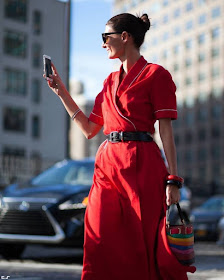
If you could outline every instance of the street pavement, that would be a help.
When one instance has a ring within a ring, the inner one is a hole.
[[[224,280],[224,247],[220,247],[218,246],[213,242],[195,242],[195,247],[194,245],[196,256],[196,262],[195,264],[197,268],[197,271],[193,274],[189,274],[189,280]]]
[[[28,246],[21,259],[19,260],[11,260],[9,261],[0,259],[0,279],[8,279],[5,277],[10,276],[8,280],[53,280],[51,279],[60,280],[80,280],[82,268],[82,250],[50,248],[48,248],[41,246]],[[196,261],[197,271],[193,274],[189,274],[189,280],[224,280],[224,247],[219,247],[213,242],[195,242]],[[141,280],[140,278],[135,280]]]

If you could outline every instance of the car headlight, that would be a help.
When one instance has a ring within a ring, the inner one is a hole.
[[[88,193],[82,193],[78,194],[68,200],[64,202],[58,206],[59,210],[67,210],[82,209],[86,208],[86,207],[88,203]]]

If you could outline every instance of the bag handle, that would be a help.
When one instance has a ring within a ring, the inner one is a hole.
[[[180,218],[182,224],[185,224],[184,216],[180,206],[179,203],[174,204],[176,205],[178,212],[178,214]],[[170,210],[170,206],[168,206],[166,213],[166,224],[168,225],[170,224],[169,220]]]

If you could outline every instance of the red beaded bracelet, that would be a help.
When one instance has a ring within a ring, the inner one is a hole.
[[[183,184],[184,183],[184,179],[183,178],[176,175],[168,175],[167,178],[167,180],[173,180],[178,181]]]

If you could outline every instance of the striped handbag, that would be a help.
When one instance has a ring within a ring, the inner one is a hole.
[[[179,203],[176,204],[178,211],[179,216],[182,224],[178,225],[170,225],[169,220],[169,209],[167,210],[166,221],[166,229],[167,239],[171,250],[181,264],[186,265],[190,265],[194,263],[195,261],[195,257],[193,245],[194,245],[194,237],[193,226],[190,224],[186,224],[183,217],[182,211],[180,207]]]

